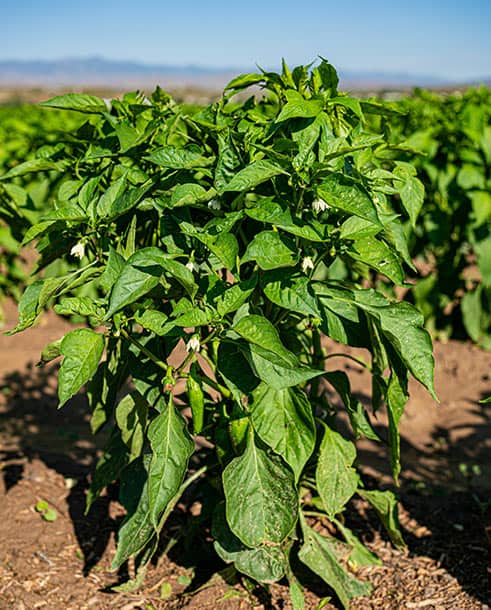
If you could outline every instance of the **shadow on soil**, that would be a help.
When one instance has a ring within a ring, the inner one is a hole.
[[[486,546],[491,532],[486,520],[489,515],[490,502],[484,491],[491,489],[490,481],[483,481],[483,465],[489,464],[490,458],[486,440],[490,438],[490,420],[491,404],[476,404],[480,423],[466,426],[467,433],[456,446],[449,443],[449,429],[439,428],[435,429],[431,445],[423,454],[406,438],[401,439],[404,464],[411,472],[410,477],[403,473],[400,497],[403,505],[413,519],[431,531],[421,538],[406,530],[405,537],[411,554],[429,556],[439,561],[442,567],[455,577],[466,591],[485,604],[488,600],[486,561]],[[17,484],[23,475],[24,463],[35,458],[41,459],[47,466],[75,483],[69,492],[67,502],[77,539],[84,556],[84,575],[88,574],[104,554],[110,537],[120,524],[109,516],[109,504],[116,496],[115,488],[97,500],[89,514],[84,516],[85,494],[97,449],[90,432],[88,408],[84,396],[76,396],[61,410],[57,410],[56,390],[53,381],[55,367],[32,368],[23,375],[17,374],[5,378],[1,390],[5,397],[5,405],[0,411],[0,439],[5,440],[0,447],[2,474],[7,491]],[[201,518],[191,516],[184,505],[169,522],[163,537],[162,548],[167,548],[171,560],[182,566],[196,568],[192,588],[206,582],[218,566],[210,543],[198,536],[198,543],[192,535],[201,527]],[[368,542],[373,532],[381,528],[375,513],[368,511],[363,517],[350,509],[347,514],[348,524]],[[373,472],[388,475],[386,457],[374,449],[366,448],[360,452],[360,463],[370,465]],[[376,485],[377,477],[367,479],[367,486]],[[379,426],[379,435],[386,439],[386,430]],[[320,584],[319,595],[326,595],[327,591]],[[204,559],[196,566],[196,556]],[[367,396],[358,396],[365,403]]]

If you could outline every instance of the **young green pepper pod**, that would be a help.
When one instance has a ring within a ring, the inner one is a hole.
[[[191,366],[189,374],[187,378],[186,387],[190,407],[192,412],[193,426],[194,433],[198,434],[202,431],[204,422],[204,395],[200,380],[198,366],[195,361]]]

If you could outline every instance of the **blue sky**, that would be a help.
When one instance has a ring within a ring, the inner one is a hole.
[[[135,60],[153,63],[194,64],[217,67],[251,68],[256,63],[266,67],[277,67],[283,55],[290,64],[307,63],[321,54],[340,69],[361,71],[374,70],[441,76],[445,78],[468,79],[491,75],[491,0],[407,0],[291,1],[244,0],[240,2],[213,0],[196,2],[155,0],[1,0],[0,59],[57,59],[67,57],[102,56],[111,59]]]

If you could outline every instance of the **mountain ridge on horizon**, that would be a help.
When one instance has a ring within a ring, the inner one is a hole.
[[[162,80],[164,85],[221,88],[233,77],[238,74],[258,70],[252,66],[248,68],[203,66],[196,64],[154,64],[130,60],[111,60],[96,56],[82,58],[66,58],[54,60],[18,60],[14,59],[0,60],[0,85],[18,85],[33,86],[42,84],[51,86],[76,85],[107,85],[118,86],[131,85],[147,86],[157,84],[157,79]],[[449,79],[437,76],[378,70],[361,71],[338,69],[342,87],[375,87],[404,87],[417,86],[436,87],[480,83],[491,84],[491,76],[480,79]]]

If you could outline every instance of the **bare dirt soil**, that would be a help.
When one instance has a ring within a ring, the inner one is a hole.
[[[264,589],[248,590],[244,581],[235,580],[232,570],[215,559],[206,539],[201,545],[187,543],[186,537],[179,539],[179,532],[192,530],[199,523],[188,506],[180,505],[165,531],[162,543],[169,553],[155,562],[142,589],[132,594],[110,590],[113,585],[124,580],[131,566],[115,575],[108,570],[115,548],[115,532],[125,512],[116,500],[117,490],[111,489],[98,500],[88,516],[84,515],[85,494],[98,448],[90,434],[87,408],[83,395],[75,398],[59,412],[56,408],[56,366],[39,369],[34,366],[45,343],[63,336],[70,326],[55,316],[48,316],[37,327],[14,337],[0,336],[0,610],[110,610],[200,610],[291,609],[287,587],[282,583]],[[347,522],[382,560],[381,566],[360,569],[357,575],[375,585],[370,599],[358,598],[351,606],[355,609],[485,609],[490,601],[488,547],[491,535],[489,516],[491,483],[490,406],[478,402],[491,393],[491,355],[467,343],[451,342],[435,345],[436,385],[441,404],[437,406],[420,385],[411,384],[411,399],[401,424],[403,470],[400,493],[400,516],[407,549],[394,550],[370,508],[361,499],[353,502],[346,514]],[[369,442],[358,443],[366,484],[391,486],[385,451]],[[367,405],[371,385],[362,367],[352,361],[329,359],[329,369],[344,368],[350,376],[353,389]],[[306,609],[315,609],[322,598],[330,595],[329,589],[310,577],[312,592],[306,594]],[[56,520],[47,522],[34,506],[43,499],[56,513]],[[7,329],[15,324],[16,309],[7,303]],[[386,437],[383,415],[377,425],[381,436]],[[314,525],[321,530],[330,526],[320,521]],[[324,608],[339,608],[333,599]]]

